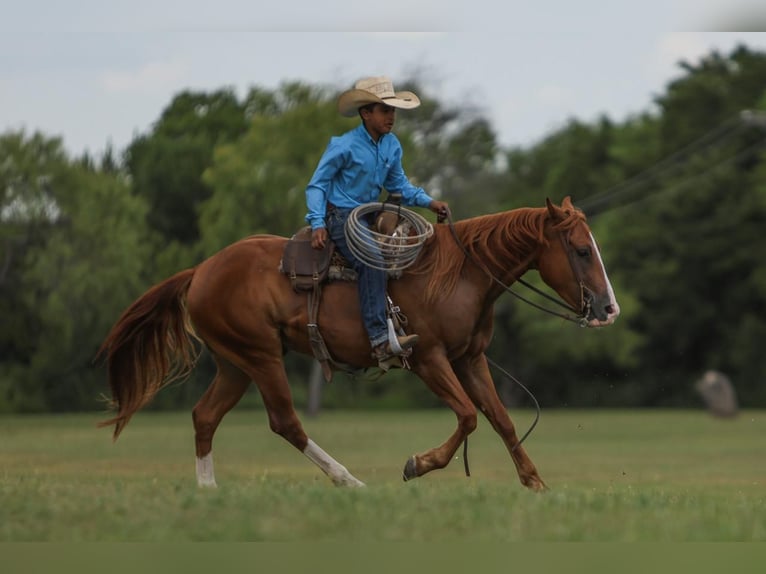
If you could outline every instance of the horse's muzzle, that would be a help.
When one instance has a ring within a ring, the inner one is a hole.
[[[585,290],[583,298],[583,308],[582,313],[584,326],[591,327],[599,327],[611,325],[620,313],[620,308],[618,303],[611,296],[599,297],[594,295],[591,291]]]

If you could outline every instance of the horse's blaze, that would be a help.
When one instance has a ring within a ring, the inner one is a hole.
[[[616,300],[615,295],[599,250],[595,240],[591,232],[590,239],[594,248],[593,251],[596,255],[598,264],[606,285],[606,292],[609,302],[604,308],[607,315],[606,319],[600,320],[597,317],[588,322],[588,327],[595,327],[611,325],[620,314],[620,307]]]

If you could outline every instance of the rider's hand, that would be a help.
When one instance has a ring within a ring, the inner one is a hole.
[[[323,249],[325,246],[328,239],[328,234],[326,228],[317,228],[312,231],[311,245],[315,249]]]
[[[437,214],[437,222],[440,223],[444,222],[448,217],[450,213],[448,204],[445,202],[437,200],[433,200],[429,205],[429,209],[433,212]]]

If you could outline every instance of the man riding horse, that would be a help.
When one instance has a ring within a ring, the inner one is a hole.
[[[331,138],[306,189],[307,213],[306,220],[312,227],[312,247],[321,250],[330,239],[358,275],[358,289],[363,321],[371,344],[373,357],[381,364],[395,354],[408,352],[418,340],[418,334],[397,336],[396,342],[390,341],[386,315],[387,272],[367,265],[358,259],[348,247],[344,230],[346,221],[354,208],[377,200],[383,187],[391,194],[400,195],[403,205],[426,207],[442,217],[447,216],[448,204],[432,198],[421,188],[410,183],[402,167],[402,146],[392,131],[395,121],[397,109],[412,109],[420,106],[420,100],[414,93],[407,91],[395,92],[391,80],[385,76],[364,78],[358,81],[353,89],[343,92],[338,99],[338,109],[342,116],[351,117],[358,114],[361,119],[360,125],[340,136]],[[365,219],[360,219],[362,225],[370,225]]]

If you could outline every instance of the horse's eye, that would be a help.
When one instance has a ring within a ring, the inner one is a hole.
[[[588,247],[583,247],[581,248],[576,248],[576,252],[578,256],[582,257],[586,257],[590,255],[590,248]]]

